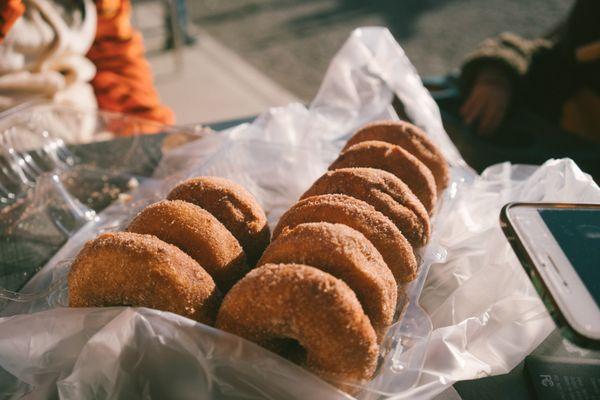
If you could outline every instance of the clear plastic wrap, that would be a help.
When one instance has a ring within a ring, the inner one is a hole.
[[[161,148],[163,140],[168,132],[171,143],[178,136],[194,135],[189,130],[170,127],[109,112],[88,112],[42,104],[38,104],[0,115],[0,289],[17,290],[48,260],[73,233],[121,195],[138,185],[138,181],[150,177],[162,157]],[[89,142],[84,144],[73,143],[72,139],[81,131],[86,131]],[[123,137],[123,132],[163,132],[157,135]],[[0,301],[9,295],[5,292]]]
[[[79,221],[61,234],[69,240],[19,292],[0,292],[5,302],[0,310],[0,393],[14,399],[28,393],[36,397],[87,398],[221,398],[320,399],[351,398],[305,370],[245,340],[173,314],[142,308],[71,309],[65,306],[68,296],[65,278],[71,261],[84,243],[101,232],[121,229],[144,206],[162,198],[178,181],[194,175],[217,175],[231,178],[252,192],[267,212],[271,226],[325,170],[354,129],[369,121],[381,118],[398,118],[390,104],[394,94],[400,98],[410,119],[424,128],[440,147],[452,166],[452,179],[434,215],[432,242],[420,252],[420,276],[407,287],[409,304],[404,316],[391,327],[381,348],[380,364],[372,381],[356,396],[360,398],[429,398],[459,379],[468,379],[509,371],[552,330],[553,324],[497,225],[500,207],[509,201],[575,201],[600,202],[600,189],[569,160],[552,160],[540,167],[497,165],[478,176],[466,165],[444,131],[437,108],[404,53],[388,31],[382,28],[363,28],[355,31],[333,60],[318,95],[309,108],[296,104],[268,110],[253,122],[217,134],[206,133],[153,159],[153,174],[139,172],[137,162],[105,166],[104,172],[125,174],[127,194],[105,208],[92,209],[66,189],[62,173],[78,166],[76,162],[55,168],[35,179],[27,198],[33,210],[45,216],[56,201]],[[167,133],[141,154],[155,154],[174,133]],[[121,148],[145,149],[145,138]]]

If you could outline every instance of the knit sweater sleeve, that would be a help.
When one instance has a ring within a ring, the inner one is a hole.
[[[102,109],[124,113],[147,119],[169,124],[175,120],[172,111],[161,103],[157,92],[154,86],[150,66],[145,57],[141,34],[133,29],[130,22],[131,12],[131,5],[129,0],[96,0],[96,5],[98,17],[98,25],[95,40],[87,56],[96,65],[97,73],[92,82],[99,106]]]
[[[461,86],[464,90],[468,90],[472,85],[476,77],[481,70],[486,67],[496,67],[505,71],[508,75],[511,81],[514,85],[527,75],[536,56],[542,52],[549,51],[555,46],[556,42],[554,39],[539,39],[529,40],[512,33],[503,33],[496,37],[488,39],[481,43],[477,49],[467,57],[463,64],[461,74]]]
[[[0,0],[0,44],[14,23],[24,12],[25,8],[21,0]]]

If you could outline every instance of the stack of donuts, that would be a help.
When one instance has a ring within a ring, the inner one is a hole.
[[[143,306],[176,313],[209,325],[213,325],[223,295],[253,267],[269,242],[270,234],[265,213],[252,195],[239,185],[226,179],[214,177],[198,177],[181,183],[170,192],[166,200],[148,206],[135,217],[125,232],[105,233],[86,243],[72,264],[68,279],[70,307],[116,306],[120,305]]]
[[[405,285],[416,278],[418,270],[415,250],[428,242],[431,230],[429,217],[435,208],[439,193],[449,184],[449,168],[442,154],[420,129],[410,123],[397,121],[379,121],[362,127],[352,137],[326,173],[316,181],[282,217],[273,232],[272,241],[258,261],[257,266],[236,284],[225,297],[218,313],[216,327],[249,339],[298,363],[343,389],[352,391],[343,381],[362,382],[371,378],[376,368],[379,344],[393,321]]]
[[[431,230],[429,217],[435,209],[439,193],[449,184],[449,167],[440,152],[420,129],[407,122],[381,121],[364,126],[355,133],[326,173],[316,181],[282,217],[273,232],[273,241],[269,244],[270,235],[265,214],[254,198],[241,186],[222,178],[200,177],[183,182],[173,189],[165,200],[148,206],[135,217],[125,232],[103,234],[86,244],[73,263],[69,276],[69,302],[72,307],[114,306],[119,305],[144,306],[177,313],[253,341],[305,367],[343,389],[353,391],[342,382],[362,382],[371,378],[376,368],[379,346],[404,298],[403,287],[417,277],[418,267],[415,250],[428,242]]]

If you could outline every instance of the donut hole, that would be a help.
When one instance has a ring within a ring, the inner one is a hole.
[[[306,365],[307,352],[306,349],[302,346],[298,340],[287,337],[282,337],[270,339],[268,343],[263,346],[279,355],[298,365]]]

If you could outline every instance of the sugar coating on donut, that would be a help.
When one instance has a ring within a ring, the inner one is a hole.
[[[194,259],[212,276],[220,290],[225,292],[249,270],[245,258],[244,251],[237,240],[212,214],[198,206],[184,201],[176,200],[164,200],[147,207],[138,214],[129,225],[128,231],[138,233],[155,235],[160,239],[176,246],[188,254]]]
[[[322,176],[302,195],[301,199],[322,194],[344,194],[365,201],[387,217],[395,224],[413,247],[420,247],[428,242],[430,231],[430,220],[426,209],[404,182],[389,172],[371,168],[343,168],[328,172]]]
[[[242,186],[225,178],[209,176],[203,176],[184,181],[171,190],[167,197],[170,200],[183,200],[197,205],[205,209],[218,219],[238,240],[244,249],[249,264],[254,265],[270,241],[270,233],[265,213],[254,197]]]
[[[437,190],[441,191],[447,187],[450,179],[449,167],[447,162],[439,149],[420,128],[406,121],[402,121],[384,120],[385,121],[377,121],[366,125],[359,129],[350,139],[344,148],[344,150],[357,143],[370,140],[376,140],[391,143],[402,147],[424,163],[431,171],[435,179]]]
[[[235,285],[226,296],[219,311],[216,327],[252,341],[270,349],[281,349],[280,343],[282,339],[298,343],[304,354],[294,360],[321,377],[344,389],[338,380],[363,382],[369,379],[375,371],[378,353],[376,335],[355,294],[342,280],[311,266],[288,264],[266,264],[253,270]]]
[[[402,180],[406,184],[422,203],[430,214],[432,212],[437,200],[437,191],[434,178],[428,167],[418,159],[400,146],[380,141],[373,141],[360,142],[351,146],[341,153],[339,157],[333,162],[329,168],[331,170],[352,167],[367,167],[379,169],[390,172]]]
[[[391,220],[364,201],[342,194],[327,194],[307,198],[298,202],[283,214],[273,232],[273,240],[276,240],[280,233],[286,228],[290,229],[302,223],[315,222],[324,222],[344,224],[360,232],[372,243],[382,256],[384,261],[392,272],[396,281],[399,285],[416,279],[418,266],[413,250],[410,244]]]
[[[274,263],[294,263],[314,266],[344,281],[355,292],[379,339],[382,339],[393,320],[397,297],[397,286],[392,273],[375,247],[359,232],[345,225],[318,222],[300,224],[291,229],[284,230],[275,241],[270,244],[259,261],[258,265]]]
[[[125,232],[103,234],[85,244],[73,263],[68,276],[69,306],[74,307],[134,306],[154,308],[159,310],[173,312],[209,325],[213,324],[221,298],[219,291],[210,275],[194,260],[178,248],[162,241],[154,236]]]

